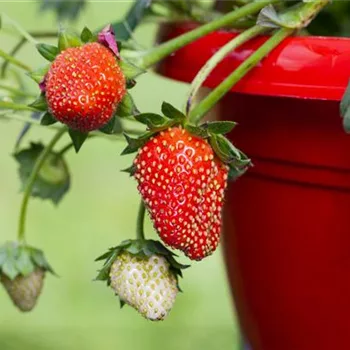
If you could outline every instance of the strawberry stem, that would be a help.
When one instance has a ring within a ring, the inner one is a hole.
[[[15,56],[27,41],[25,38],[22,38],[15,46],[10,52],[9,55],[14,56]],[[5,78],[7,69],[9,65],[9,63],[8,61],[4,61],[1,67],[1,71],[0,76],[2,79]]]
[[[34,98],[37,96],[28,92],[17,89],[10,86],[4,85],[5,84],[0,84],[0,90],[4,90],[7,91],[12,94],[22,97]]]
[[[209,59],[206,63],[197,74],[192,82],[188,96],[186,106],[186,115],[190,114],[191,107],[197,93],[203,83],[219,63],[231,52],[243,44],[256,36],[265,32],[269,29],[257,25],[243,32],[225,45]]]
[[[59,124],[44,125],[40,124],[40,120],[35,119],[18,114],[11,113],[10,111],[6,111],[2,112],[1,108],[4,108],[10,110],[30,111],[34,111],[39,112],[35,109],[26,105],[22,105],[16,104],[9,102],[0,101],[0,118],[5,118],[12,121],[22,122],[31,124],[31,125],[48,128],[52,130],[59,130]],[[116,140],[117,141],[125,141],[123,134],[105,134],[98,131],[94,131],[89,134],[89,138],[95,137],[104,138],[108,139],[112,141]],[[138,136],[142,134],[141,130],[127,128],[123,126],[123,131],[128,134]]]
[[[65,146],[59,151],[57,155],[60,157],[61,157],[67,152],[74,147],[74,145],[72,141],[71,143],[70,143]],[[93,137],[93,135],[88,135],[88,139],[89,138]]]
[[[31,68],[22,62],[12,56],[1,50],[0,51],[0,57],[2,57],[5,61],[10,63],[26,71],[31,71]]]
[[[279,30],[257,50],[250,56],[230,75],[219,85],[205,98],[189,113],[189,121],[197,125],[201,120],[233,86],[253,68],[270,52],[277,46],[287,37],[293,33],[294,29],[283,28]]]
[[[280,2],[280,0],[262,0],[258,1],[255,1],[244,6],[216,19],[209,23],[203,25],[191,31],[181,35],[158,46],[150,50],[145,52],[139,57],[139,53],[131,52],[125,52],[124,57],[134,61],[134,63],[141,68],[146,69],[152,66],[177,50],[202,37],[216,30],[230,25],[234,22],[244,17],[257,13],[264,7],[271,4]]]
[[[0,101],[0,108],[2,109],[6,109],[20,111],[32,111],[37,112],[38,110],[34,108],[24,104],[17,104],[12,102]]]
[[[269,53],[276,47],[287,37],[293,33],[296,29],[300,29],[308,25],[310,21],[314,18],[319,11],[331,1],[329,0],[315,0],[311,2],[306,2],[297,7],[293,8],[285,13],[281,17],[281,28],[257,50],[250,56],[230,75],[193,109],[189,114],[189,121],[197,125],[201,120],[216,104],[236,83],[250,71]],[[289,26],[292,22],[293,26]]]
[[[3,13],[1,13],[2,25],[3,28],[6,24],[8,24],[14,28],[19,34],[29,42],[34,45],[35,45],[38,43],[36,39],[31,35],[18,23],[7,15]]]
[[[45,148],[37,159],[35,163],[34,167],[24,189],[24,194],[21,206],[19,219],[18,234],[18,241],[25,242],[25,226],[28,203],[36,180],[40,170],[42,166],[52,150],[55,145],[67,130],[66,126],[60,128],[48,145]]]
[[[145,210],[145,206],[143,201],[141,200],[140,204],[139,209],[137,220],[137,224],[136,233],[137,239],[141,240],[145,240],[144,227]]]

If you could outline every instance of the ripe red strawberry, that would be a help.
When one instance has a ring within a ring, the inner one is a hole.
[[[224,192],[227,183],[228,169],[216,156],[207,140],[192,135],[187,131],[179,127],[175,127],[163,132],[148,141],[140,150],[134,162],[136,167],[135,176],[138,182],[138,188],[148,209],[155,227],[162,240],[171,247],[182,250],[191,259],[200,260],[209,255],[216,249],[219,239],[221,224],[221,212],[223,204]]]
[[[125,95],[126,91],[126,79],[121,69],[118,64],[116,57],[111,50],[96,42],[77,47],[68,48],[56,57],[50,68],[45,80],[46,99],[50,113],[59,121],[66,124],[72,129],[87,132],[93,130],[98,129],[107,123],[113,115],[118,105]]]

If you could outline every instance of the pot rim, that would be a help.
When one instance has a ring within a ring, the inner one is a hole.
[[[257,66],[232,88],[233,92],[267,96],[277,96],[340,101],[348,84],[350,73],[350,38],[313,36],[304,37],[300,36],[294,36],[286,39]],[[209,58],[226,43],[238,34],[232,31],[220,30],[199,39],[178,51],[161,62],[158,68],[159,73],[170,78],[186,82],[191,82],[196,74]],[[265,35],[251,40],[227,56],[215,69],[203,85],[213,89],[226,77],[247,57],[269,38]],[[159,41],[166,41],[194,28],[197,24],[190,22],[176,22],[162,25],[159,34]]]

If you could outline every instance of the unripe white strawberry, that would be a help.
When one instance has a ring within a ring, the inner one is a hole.
[[[16,306],[23,312],[28,312],[32,310],[36,304],[42,290],[44,281],[45,273],[43,269],[38,268],[26,277],[19,275],[13,280],[2,274],[0,276],[0,280],[14,304]]]
[[[168,315],[174,304],[178,291],[176,275],[170,270],[170,265],[164,256],[156,255],[140,258],[124,251],[114,262],[111,267],[110,274],[111,286],[121,300],[134,308],[146,318],[152,320],[162,320]]]
[[[150,240],[125,240],[118,246],[108,249],[110,250],[95,260],[98,261],[105,260],[104,265],[97,275],[96,280],[106,281],[108,286],[112,288],[119,297],[122,305],[127,304],[134,308],[147,319],[155,321],[165,319],[174,305],[177,294],[180,290],[178,284],[178,276],[182,277],[182,270],[190,266],[182,265],[175,260],[174,254],[158,241]]]
[[[42,251],[36,248],[14,242],[9,242],[0,247],[0,282],[4,287],[14,304],[20,311],[25,312],[31,311],[35,306],[42,291],[46,272],[55,273],[47,261]]]

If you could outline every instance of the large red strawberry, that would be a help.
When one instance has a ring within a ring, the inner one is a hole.
[[[108,48],[99,43],[95,42],[85,44],[81,46],[68,48],[57,55],[52,64],[45,79],[45,88],[46,96],[49,112],[58,120],[66,124],[72,129],[86,132],[100,128],[106,124],[112,117],[118,105],[126,94],[126,79],[117,61],[115,54]]]
[[[140,150],[134,162],[135,168],[135,177],[138,182],[138,188],[148,209],[156,229],[162,240],[171,247],[182,250],[191,259],[200,260],[209,255],[216,249],[219,239],[221,224],[221,213],[228,174],[228,168],[215,154],[211,146],[207,140],[190,134],[187,130],[180,127],[173,127],[150,139]]]

